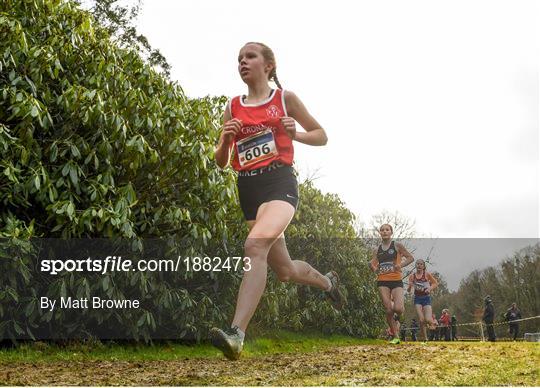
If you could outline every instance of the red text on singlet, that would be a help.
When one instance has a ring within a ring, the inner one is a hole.
[[[293,164],[294,151],[292,140],[286,133],[280,119],[287,115],[284,98],[284,91],[276,88],[266,100],[256,104],[247,104],[243,102],[241,96],[234,97],[230,103],[230,110],[232,118],[236,118],[242,121],[242,127],[234,139],[232,167],[238,171],[252,170],[266,166],[275,161],[289,165]]]

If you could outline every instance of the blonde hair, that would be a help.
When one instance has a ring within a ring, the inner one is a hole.
[[[264,58],[266,62],[271,63],[273,67],[268,76],[268,81],[272,81],[276,84],[279,89],[283,89],[283,88],[278,79],[276,70],[277,68],[275,57],[273,52],[270,47],[269,47],[263,43],[257,42],[247,42],[244,46],[251,44],[259,45],[261,48],[261,53]]]

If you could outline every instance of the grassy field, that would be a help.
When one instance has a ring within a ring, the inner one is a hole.
[[[263,338],[248,342],[242,358],[234,362],[228,361],[209,345],[186,346],[175,344],[149,346],[84,344],[62,347],[38,343],[0,351],[0,384],[7,385],[524,385],[539,386],[540,345],[535,343],[512,342],[500,343],[431,342],[426,345],[411,343],[393,346],[377,340],[362,340],[346,337],[301,336],[285,333],[276,338]]]

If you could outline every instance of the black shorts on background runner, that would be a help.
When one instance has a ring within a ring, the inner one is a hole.
[[[292,166],[275,162],[268,166],[251,171],[239,172],[237,184],[239,195],[240,203],[244,216],[247,221],[251,221],[256,219],[257,211],[261,204],[274,200],[281,200],[289,203],[296,209],[299,201],[297,180]]]

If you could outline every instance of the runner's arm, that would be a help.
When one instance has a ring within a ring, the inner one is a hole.
[[[378,268],[377,252],[378,251],[374,250],[372,255],[372,259],[370,262],[370,267],[373,272],[376,272]]]
[[[302,102],[293,92],[285,91],[285,100],[288,116],[293,118],[295,120],[304,128],[306,132],[302,132],[296,131],[294,140],[308,145],[319,146],[326,145],[328,139],[325,131],[307,110]]]
[[[400,263],[400,267],[403,268],[414,262],[414,259],[411,253],[406,249],[404,245],[400,243],[396,243],[397,248],[402,256],[406,259]]]
[[[221,169],[225,168],[229,164],[230,158],[231,153],[232,143],[226,145],[225,136],[224,137],[225,131],[222,131],[217,147],[216,147],[214,156],[215,156],[216,163]],[[232,119],[231,114],[229,109],[229,105],[227,105],[223,116],[223,125]]]
[[[409,275],[408,279],[408,283],[407,292],[410,293],[414,283],[414,274],[410,274],[412,275]]]
[[[431,273],[426,272],[426,277],[428,280],[430,284],[429,290],[430,292],[435,289],[438,285],[438,282],[436,278],[430,274]]]

